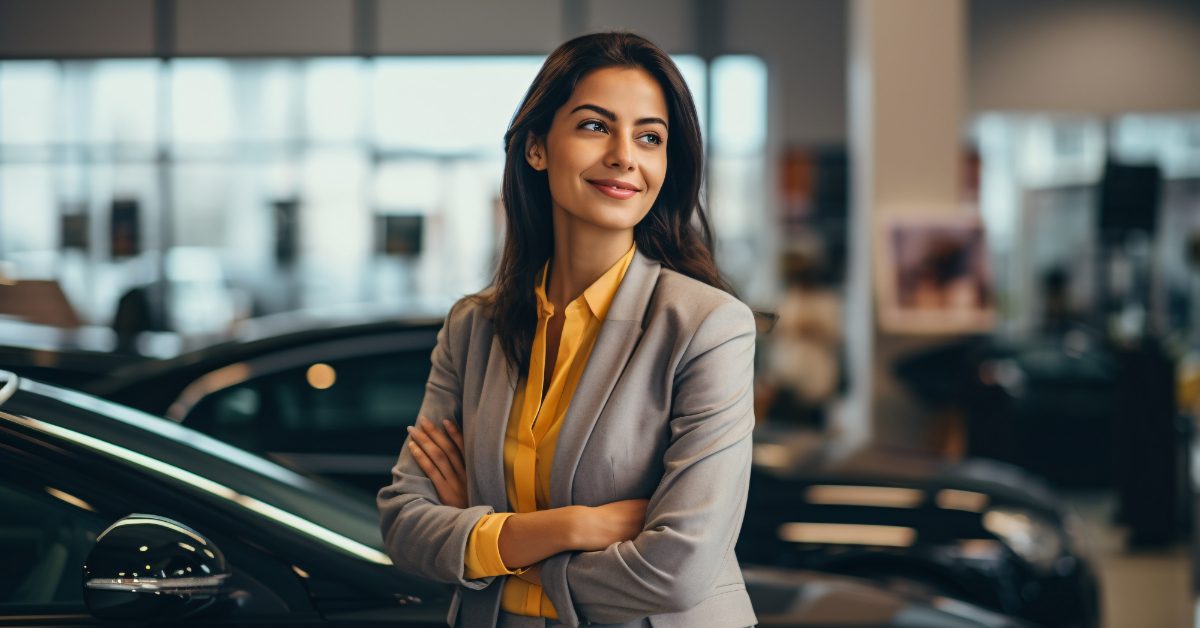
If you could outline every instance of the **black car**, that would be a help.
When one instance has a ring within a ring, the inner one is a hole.
[[[235,340],[193,351],[168,360],[141,363],[112,372],[109,377],[82,388],[88,392],[172,420],[295,469],[338,480],[372,495],[390,480],[389,473],[406,435],[405,428],[414,422],[422,401],[440,320],[427,318],[394,318],[363,314],[354,316],[304,313],[256,320]]]
[[[826,446],[806,447],[791,443],[784,433],[760,429],[756,436],[756,463],[738,555],[744,563],[820,570],[886,581],[920,582],[929,591],[963,599],[1047,626],[1100,626],[1099,584],[1090,565],[1079,522],[1044,483],[1013,466],[979,458],[953,463],[909,453],[871,448],[840,455]]]
[[[287,325],[262,325],[254,338],[184,355],[172,360],[129,368],[90,388],[92,392],[170,419],[302,471],[338,480],[372,494],[389,481],[389,470],[422,401],[439,322],[363,318],[353,321],[326,318],[318,325],[292,321]],[[961,562],[957,557],[958,539],[981,533],[977,514],[973,520],[953,510],[927,509],[920,544],[890,551],[910,559],[888,563],[899,579],[907,568],[916,579],[940,585],[933,591],[954,592],[982,606],[1057,625],[1096,626],[1098,611],[1095,578],[1076,544],[1063,544],[1063,554],[1075,565],[1059,576],[1032,565],[1006,542],[995,551]],[[839,472],[822,456],[801,457],[809,463],[784,471],[759,454],[781,446],[767,430],[759,429],[747,517],[756,543],[748,546],[745,532],[738,552],[743,564],[757,564],[852,571],[844,562],[826,560],[826,555],[844,556],[854,548],[842,543],[809,543],[822,550],[798,553],[792,544],[779,542],[777,525],[801,521],[813,511],[802,498],[809,486],[836,483]],[[930,473],[940,463],[928,458],[910,457],[858,482],[886,488],[905,475],[920,477],[923,491],[955,490],[967,480],[953,476],[967,467]],[[1042,503],[1053,500],[1039,483],[1014,470],[1012,482],[973,486],[990,500],[1040,512]],[[831,523],[896,525],[910,514],[902,509],[873,510],[871,520],[862,520],[863,509],[841,508],[820,511]],[[1066,537],[1066,518],[1048,518],[1055,530],[1048,538]],[[962,579],[955,587],[943,586],[945,579]],[[880,572],[864,570],[862,575],[881,576]],[[944,529],[939,538],[930,529]]]
[[[82,394],[0,372],[0,577],[0,626],[174,625],[186,621],[231,625],[444,626],[450,588],[399,573],[384,553],[373,504],[161,418]],[[995,627],[1021,624],[952,599],[889,591],[869,583],[815,573],[748,569],[747,586],[763,626],[813,626],[817,625]]]

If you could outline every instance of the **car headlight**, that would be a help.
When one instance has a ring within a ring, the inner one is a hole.
[[[1047,571],[1053,569],[1056,561],[1062,552],[1063,544],[1062,538],[1057,528],[1045,519],[1033,513],[1018,509],[996,508],[986,512],[983,517],[983,524],[986,529],[1001,539],[1021,558],[1038,568]]]

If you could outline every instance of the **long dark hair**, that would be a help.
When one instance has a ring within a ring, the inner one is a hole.
[[[584,35],[566,42],[550,54],[531,85],[504,136],[506,156],[502,193],[507,220],[505,243],[492,286],[486,297],[487,311],[510,365],[517,367],[517,375],[526,371],[537,319],[534,289],[538,274],[553,252],[552,206],[546,173],[534,170],[525,159],[526,139],[546,137],[556,111],[568,101],[577,84],[591,71],[615,66],[643,69],[656,79],[664,94],[668,107],[670,138],[667,144],[667,174],[657,199],[644,219],[634,227],[634,239],[639,252],[668,268],[731,293],[732,289],[721,277],[714,261],[712,233],[698,196],[704,172],[703,142],[693,98],[680,72],[668,55],[647,39],[625,31]]]

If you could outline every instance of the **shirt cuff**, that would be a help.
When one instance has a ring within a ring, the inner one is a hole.
[[[475,525],[468,538],[464,558],[466,579],[476,579],[493,576],[506,575],[520,575],[528,569],[511,570],[505,565],[500,555],[499,542],[500,533],[504,523],[513,513],[496,513],[483,516]]]

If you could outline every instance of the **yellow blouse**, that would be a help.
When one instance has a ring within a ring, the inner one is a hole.
[[[545,292],[547,266],[535,291],[539,312],[528,373],[514,395],[505,436],[504,459],[508,503],[516,514],[548,508],[551,483],[550,473],[560,427],[610,305],[634,255],[635,246],[564,309],[564,322],[551,380],[543,395],[548,321],[556,313]],[[519,573],[508,568],[501,560],[498,543],[503,522],[514,513],[498,513],[482,517],[469,536],[465,558],[465,576],[470,579]],[[510,576],[503,583],[501,606],[508,613],[557,619],[557,613],[540,586]]]

